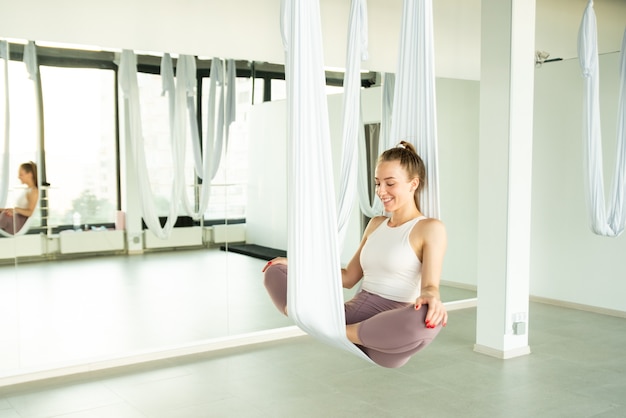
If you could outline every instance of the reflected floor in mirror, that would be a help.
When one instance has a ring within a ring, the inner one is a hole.
[[[203,249],[168,252],[159,252],[128,256],[105,256],[67,260],[19,264],[18,268],[5,266],[0,269],[0,376],[16,374],[19,370],[46,367],[186,344],[209,339],[293,325],[288,319],[278,315],[265,292],[261,270],[266,261],[217,249]]]
[[[158,252],[129,256],[106,256],[19,264],[17,268],[10,266],[0,266],[0,376],[9,376],[33,369],[43,369],[125,355],[138,352],[196,343],[204,340],[290,326],[292,322],[278,313],[265,292],[262,271],[265,260],[217,249],[202,249],[167,252]],[[441,289],[444,300],[454,300],[476,296],[475,292],[446,287]],[[345,298],[351,297],[351,291],[346,291]]]

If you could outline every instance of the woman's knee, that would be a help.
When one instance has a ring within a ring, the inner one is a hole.
[[[276,264],[278,265],[272,265],[268,267],[265,271],[264,276],[264,281],[265,285],[278,283],[283,284],[281,283],[286,283],[287,277],[287,265]]]

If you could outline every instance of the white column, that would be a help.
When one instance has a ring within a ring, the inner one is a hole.
[[[479,177],[478,287],[477,330],[475,351],[501,358],[509,358],[528,354],[528,317],[530,242],[534,67],[535,0],[482,0],[482,20],[480,104]]]

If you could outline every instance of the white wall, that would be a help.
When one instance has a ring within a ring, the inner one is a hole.
[[[287,250],[287,168],[286,101],[275,101],[253,106],[250,117],[249,138],[250,174],[248,193],[248,208],[246,216],[248,243]],[[342,123],[341,119],[343,95],[328,95],[329,121],[333,155],[337,157],[333,160],[334,178],[338,179],[340,170]],[[362,97],[364,123],[379,122],[381,111],[381,88],[371,88],[363,90]],[[347,263],[358,246],[361,232],[359,209],[353,209],[342,256],[342,262]],[[339,187],[336,180],[335,191]]]
[[[444,267],[443,280],[472,285],[476,284],[477,157],[478,131],[478,82],[447,79],[437,79],[438,122],[440,153],[440,176],[442,219],[446,225],[450,241]],[[252,174],[249,186],[249,207],[247,215],[247,239],[250,243],[277,248],[287,249],[286,134],[285,101],[256,105],[251,112],[250,165]],[[341,133],[342,95],[329,96],[329,120],[333,144],[335,180],[338,178],[341,150]],[[381,108],[381,88],[363,89],[362,98],[364,123],[380,122]],[[353,214],[342,256],[342,262],[347,263],[355,252],[360,240],[360,214],[357,206]]]
[[[531,266],[531,295],[626,312],[626,238],[622,236],[615,238],[606,238],[595,235],[590,231],[583,187],[582,135],[582,107],[583,83],[577,59],[547,64],[536,70],[535,91],[535,124],[534,129],[532,239]],[[606,188],[610,187],[613,177],[615,153],[618,79],[618,53],[600,56],[601,88],[600,93]]]

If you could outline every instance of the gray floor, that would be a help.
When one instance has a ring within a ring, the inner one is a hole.
[[[475,308],[451,312],[448,326],[428,348],[416,356],[404,367],[392,370],[373,366],[352,355],[305,337],[118,369],[36,383],[0,388],[0,418],[31,417],[294,417],[626,417],[626,320],[592,313],[533,303],[530,308],[529,337],[532,355],[503,361],[473,352],[475,332]]]

